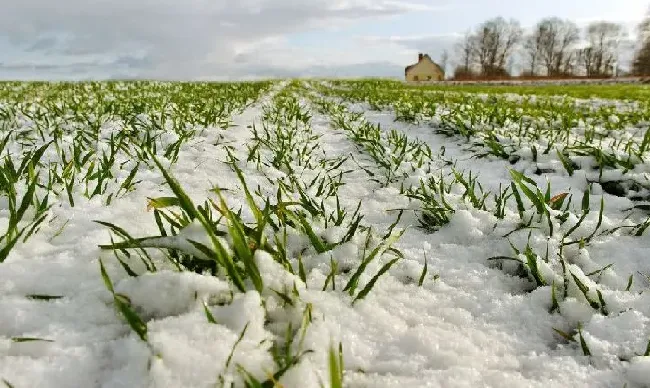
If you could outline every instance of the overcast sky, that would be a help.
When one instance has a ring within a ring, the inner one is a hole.
[[[162,78],[167,79],[239,79],[275,76],[402,76],[404,66],[414,62],[419,51],[428,52],[435,61],[444,48],[451,48],[456,37],[490,17],[517,18],[525,28],[546,16],[557,16],[571,19],[582,25],[595,20],[607,20],[626,24],[631,33],[650,5],[649,0],[304,0],[0,0],[0,79]]]

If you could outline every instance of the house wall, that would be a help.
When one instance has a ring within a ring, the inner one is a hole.
[[[423,60],[407,71],[406,80],[411,82],[416,81],[439,81],[444,79],[444,75],[432,61]]]

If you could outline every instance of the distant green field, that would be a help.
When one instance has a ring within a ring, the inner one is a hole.
[[[524,85],[501,85],[497,84],[491,85],[485,84],[479,85],[474,84],[470,85],[441,85],[409,86],[409,87],[430,89],[433,90],[448,90],[471,93],[509,93],[531,95],[564,95],[576,98],[600,98],[624,100],[650,100],[650,85],[640,84],[592,84],[564,85],[554,84],[536,85],[532,84]]]

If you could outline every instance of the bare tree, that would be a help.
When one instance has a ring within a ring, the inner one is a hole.
[[[470,36],[470,39],[473,50],[473,55],[482,75],[486,75],[489,71],[489,57],[491,41],[490,40],[490,34],[484,30],[482,33],[478,33]]]
[[[590,23],[586,30],[586,36],[588,44],[587,48],[583,50],[584,63],[587,75],[594,76],[604,76],[613,75],[618,62],[620,42],[626,38],[627,34],[623,26],[621,25],[604,21]]]
[[[471,75],[471,68],[474,62],[474,42],[471,35],[468,31],[464,36],[456,45],[456,49],[458,57],[458,62],[459,64],[454,73],[455,77],[458,77],[462,75]]]
[[[650,76],[650,8],[649,8],[645,18],[637,27],[639,45],[633,62],[632,69],[633,75]]]
[[[589,77],[594,75],[594,68],[595,68],[594,64],[595,60],[594,51],[593,47],[586,47],[577,51],[577,60],[581,66],[585,71],[587,76]]]
[[[556,17],[552,17],[541,20],[534,28],[533,35],[535,41],[539,43],[539,59],[545,68],[548,76],[554,76],[568,74],[573,61],[576,57],[572,54],[574,45],[579,41],[580,37],[579,29],[576,24],[568,20],[563,20]]]
[[[447,67],[449,62],[449,53],[447,49],[444,49],[441,55],[439,62],[440,67],[446,72]]]
[[[474,54],[480,67],[483,75],[501,75],[507,72],[505,68],[507,62],[516,46],[521,40],[523,31],[518,21],[512,19],[508,21],[501,17],[497,17],[489,20],[483,23],[477,28],[476,33],[470,38],[473,43]]]
[[[528,71],[527,69],[528,75],[533,76],[537,74],[539,66],[541,61],[542,51],[542,41],[543,35],[538,32],[536,29],[533,33],[525,37],[524,41],[524,45],[525,57],[527,61]]]
[[[641,21],[637,28],[638,35],[640,40],[645,41],[650,40],[650,7],[649,7],[646,13],[646,17]]]
[[[563,57],[562,62],[560,66],[560,72],[557,74],[566,75],[575,75],[577,71],[577,65],[579,57],[579,51],[574,49],[567,52]]]

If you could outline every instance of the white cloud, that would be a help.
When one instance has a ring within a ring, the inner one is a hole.
[[[189,78],[238,73],[246,53],[269,53],[265,46],[275,47],[284,35],[317,28],[339,26],[365,19],[390,16],[428,8],[424,5],[398,1],[356,0],[189,0],[183,1],[173,0],[67,0],[61,3],[46,0],[13,1],[0,15],[0,36],[5,36],[13,47],[21,50],[21,55],[4,59],[3,69],[44,69],[45,65],[62,67],[66,64],[81,62],[88,67],[94,61],[98,67],[109,66],[105,61],[106,57],[121,59],[115,66],[140,71],[144,76],[180,78]],[[294,57],[285,50],[282,57],[273,58],[278,65],[292,65]],[[250,66],[256,63],[255,55],[249,55]]]
[[[450,33],[448,34],[422,35],[402,36],[394,36],[384,37],[370,36],[362,38],[367,42],[372,42],[378,46],[389,46],[394,47],[393,52],[401,50],[401,63],[409,64],[416,61],[416,56],[418,52],[428,53],[434,61],[438,61],[446,49],[449,56],[448,67],[451,67],[453,60],[455,45],[463,35],[462,33]]]

